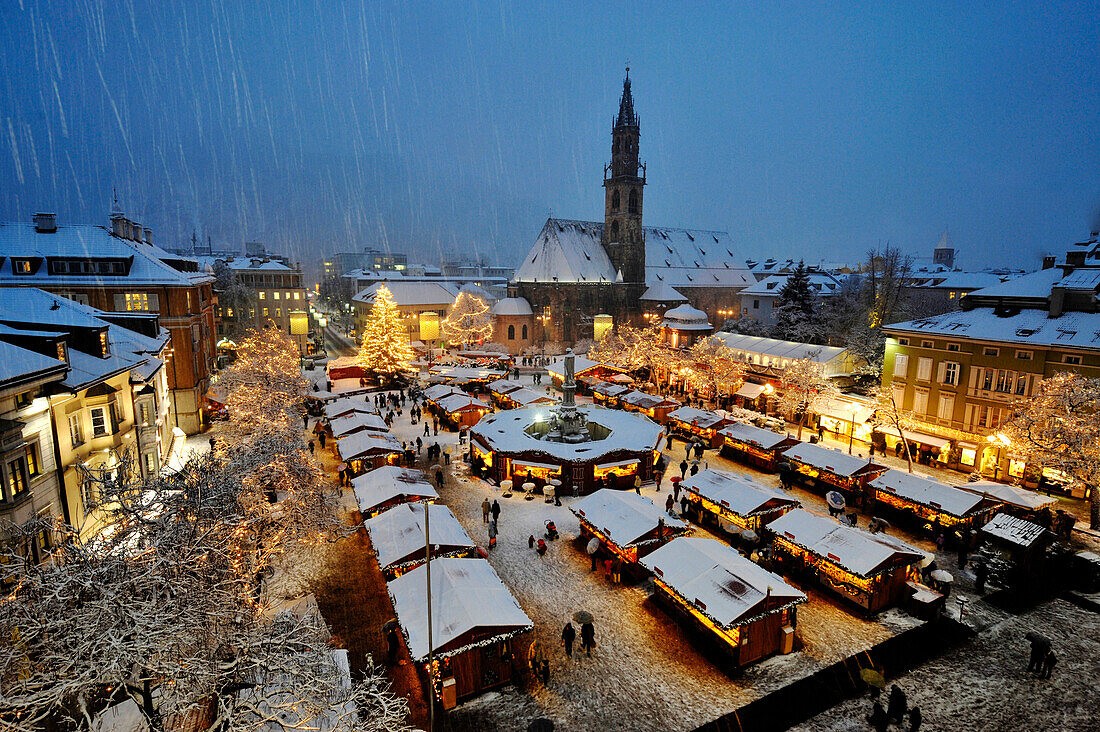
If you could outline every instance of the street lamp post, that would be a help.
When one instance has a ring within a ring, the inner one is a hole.
[[[853,451],[853,444],[857,412],[853,412],[851,422],[850,421],[849,440],[848,452],[850,456]]]
[[[1010,439],[1002,433],[987,435],[987,440],[991,446],[995,446],[997,451],[996,454],[993,475],[993,481],[998,480],[1001,467],[1001,462],[1003,449],[1011,445]]]

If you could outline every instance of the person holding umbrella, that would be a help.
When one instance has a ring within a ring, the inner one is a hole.
[[[586,657],[591,657],[591,652],[596,646],[594,627],[591,614],[585,613],[588,620],[582,623],[581,630],[581,646],[586,652]]]

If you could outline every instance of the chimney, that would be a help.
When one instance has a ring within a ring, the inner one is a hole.
[[[1042,270],[1052,269],[1055,265],[1056,261],[1056,257],[1053,255],[1045,255],[1042,260]]]
[[[1062,286],[1053,286],[1048,299],[1048,318],[1052,319],[1060,317],[1063,313],[1066,294],[1066,288]]]
[[[146,227],[144,230],[144,239],[145,243],[149,245],[153,245],[153,229]]]
[[[129,221],[124,216],[120,215],[114,216],[111,217],[111,234],[119,238],[127,238],[128,234]]]
[[[1084,251],[1069,251],[1066,255],[1066,264],[1072,267],[1079,267],[1084,265],[1086,252]]]
[[[55,233],[57,229],[56,213],[36,213],[34,216],[35,231],[38,233]]]

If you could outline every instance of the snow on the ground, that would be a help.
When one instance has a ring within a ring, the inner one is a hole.
[[[487,545],[487,525],[482,521],[481,504],[485,496],[501,502],[498,544],[488,559],[535,624],[535,636],[551,658],[550,684],[530,682],[473,698],[450,713],[453,718],[475,721],[480,729],[521,730],[535,717],[549,717],[558,729],[687,730],[708,722],[792,681],[875,644],[918,622],[896,610],[870,620],[863,619],[813,588],[806,588],[811,600],[798,608],[799,628],[805,647],[801,652],[764,660],[732,678],[698,650],[676,620],[650,599],[643,586],[611,585],[601,570],[592,574],[589,559],[576,541],[580,525],[568,509],[572,497],[564,497],[561,508],[517,495],[504,500],[498,488],[471,477],[465,465],[455,458],[441,496],[477,543]],[[566,658],[559,639],[563,624],[580,608],[594,613],[597,647],[591,659],[576,651],[572,660]],[[562,536],[541,559],[527,544],[529,535],[542,536],[546,519],[553,518]],[[412,426],[407,405],[392,431],[400,441],[423,437],[422,425]],[[753,472],[707,453],[712,465],[741,472]],[[443,432],[424,440],[456,445],[457,433]],[[656,493],[651,485],[642,493],[661,498],[667,493]],[[671,453],[681,453],[678,443]]]
[[[1096,729],[1096,711],[1100,696],[1095,685],[1096,658],[1100,655],[1100,623],[1097,615],[1062,600],[1054,600],[1020,616],[1007,616],[970,643],[929,662],[914,671],[891,681],[898,684],[907,694],[909,707],[920,706],[924,722],[923,730],[1056,730],[1067,731]],[[871,712],[871,701],[866,697],[849,700],[792,729],[802,732],[845,732],[869,729],[864,717]],[[1058,661],[1051,680],[1040,679],[1026,671],[1030,650],[1024,634],[1036,630],[1051,639]]]

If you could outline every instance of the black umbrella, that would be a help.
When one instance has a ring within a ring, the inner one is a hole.
[[[530,723],[528,727],[528,732],[553,732],[554,726],[552,722],[545,718],[537,718]]]

